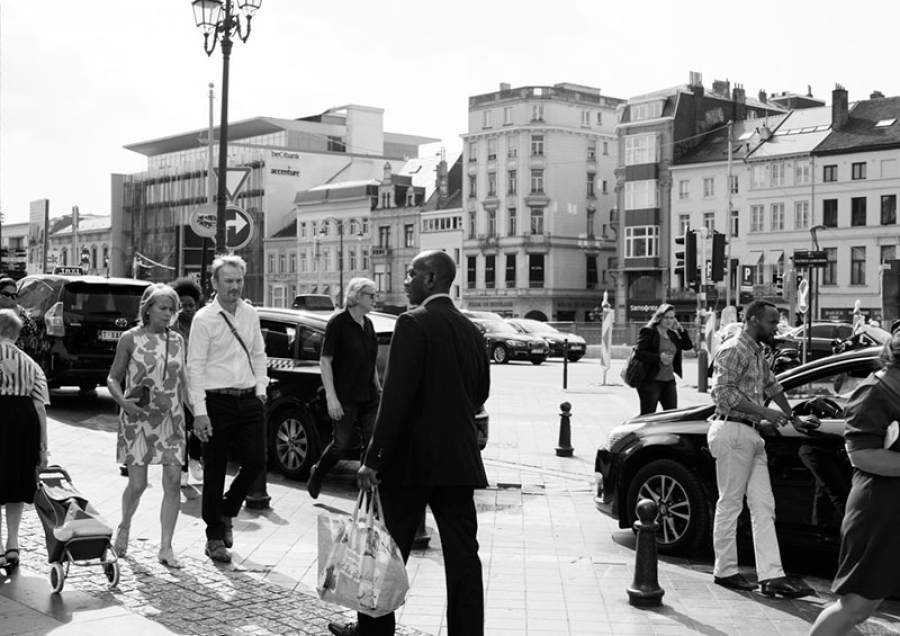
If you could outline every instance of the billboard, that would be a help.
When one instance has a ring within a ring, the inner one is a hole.
[[[30,209],[27,248],[27,259],[26,270],[28,274],[42,274],[47,272],[47,249],[48,233],[49,199],[39,199],[30,203]]]

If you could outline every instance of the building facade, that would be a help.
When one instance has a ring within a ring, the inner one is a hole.
[[[470,97],[468,131],[463,136],[462,203],[465,224],[463,245],[464,303],[468,308],[548,320],[585,320],[606,289],[612,290],[612,281],[606,274],[616,259],[614,174],[617,154],[616,111],[623,100],[602,95],[600,89],[570,84],[513,88],[502,83],[499,91]]]

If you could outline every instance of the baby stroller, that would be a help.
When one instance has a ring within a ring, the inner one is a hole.
[[[48,561],[51,565],[50,581],[54,594],[62,591],[71,564],[82,566],[101,565],[111,586],[117,585],[120,577],[119,565],[111,541],[113,529],[74,487],[67,472],[59,466],[38,469],[35,508],[44,528],[48,555]]]

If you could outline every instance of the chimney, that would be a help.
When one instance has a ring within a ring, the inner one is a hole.
[[[500,91],[507,91],[511,90],[511,84],[507,83],[500,83]]]
[[[383,167],[383,181],[386,184],[390,182],[392,178],[392,168],[390,163],[386,162]]]
[[[876,90],[870,94],[870,99],[875,99],[884,98],[884,94],[880,91]]]
[[[702,87],[702,74],[694,71],[689,71],[689,87],[693,88],[698,86]]]
[[[767,95],[764,89],[760,89],[758,95],[758,99],[761,103],[766,104],[767,102]]]
[[[736,84],[732,92],[732,97],[735,102],[739,104],[746,104],[746,96],[744,87],[740,84]]]
[[[849,117],[848,108],[848,92],[842,85],[836,84],[832,94],[832,130],[840,130],[846,124]]]
[[[730,85],[730,81],[726,80],[724,81],[718,80],[714,80],[712,88],[713,93],[726,98],[729,99],[731,98]]]

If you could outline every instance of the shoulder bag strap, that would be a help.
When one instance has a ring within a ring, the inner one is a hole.
[[[236,330],[233,324],[224,312],[220,312],[220,314],[226,322],[229,328],[245,352],[252,367],[252,359],[248,349],[244,342]]]

